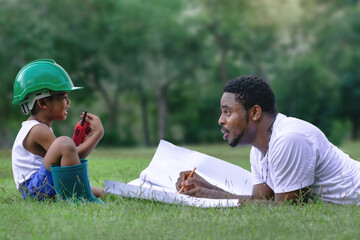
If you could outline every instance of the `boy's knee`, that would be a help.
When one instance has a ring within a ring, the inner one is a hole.
[[[76,147],[74,141],[70,138],[66,136],[60,136],[62,137],[58,137],[52,144],[51,147],[56,147],[58,149],[67,150],[69,151],[76,150]]]
[[[77,150],[75,144],[71,138],[65,136],[61,136],[54,140],[47,152],[44,159],[44,165],[46,169],[50,170],[50,166],[54,164],[58,165],[62,165],[68,166],[76,164],[79,164],[80,160],[79,161]]]
[[[75,145],[75,144],[71,138],[67,136],[61,136],[57,138],[56,139],[54,142],[58,141],[63,143],[67,143]]]

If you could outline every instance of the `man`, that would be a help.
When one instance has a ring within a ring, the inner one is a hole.
[[[200,197],[217,198],[236,198],[249,201],[264,199],[278,202],[289,201],[301,201],[310,195],[316,196],[326,202],[345,204],[360,204],[360,163],[352,159],[346,154],[329,142],[325,135],[315,126],[307,122],[278,113],[275,107],[275,97],[270,87],[261,77],[249,76],[243,76],[227,82],[221,100],[221,115],[219,119],[219,124],[224,134],[223,138],[233,147],[241,145],[252,145],[250,156],[251,170],[253,178],[253,189],[252,196],[239,196],[231,194],[207,182],[197,174],[188,179],[189,172],[182,172],[176,184],[178,190],[185,184],[184,194]]]

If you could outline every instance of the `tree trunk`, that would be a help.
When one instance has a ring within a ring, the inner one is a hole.
[[[267,76],[267,73],[262,63],[261,59],[259,59],[259,56],[258,51],[256,51],[252,44],[253,41],[250,39],[247,41],[249,42],[246,49],[244,49],[250,57],[250,58],[254,65],[257,70],[258,74],[255,74],[257,75],[259,74],[268,84],[269,82],[269,80]]]
[[[250,45],[249,43],[250,49],[250,55],[255,66],[258,70],[260,74],[261,77],[268,83],[269,83],[269,80],[267,76],[267,73],[261,61],[258,56],[257,52],[255,51],[254,50]]]
[[[1,129],[1,133],[0,148],[3,149],[7,149],[9,148],[11,144],[9,142],[8,133],[9,133],[8,129],[4,128]]]
[[[219,70],[220,76],[221,81],[225,83],[229,80],[228,77],[227,63],[227,59],[228,49],[226,45],[221,45],[221,51],[220,68]]]
[[[167,101],[166,96],[168,87],[168,83],[167,83],[163,85],[161,85],[159,90],[157,102],[158,108],[158,140],[163,139],[165,139],[166,135],[166,126],[167,106]]]
[[[11,105],[6,103],[8,103],[7,95],[5,93],[2,97],[1,101],[2,101],[0,108],[0,109],[2,113],[0,119],[1,128],[0,132],[1,136],[0,143],[0,148],[7,149],[11,147],[13,143],[10,141],[13,141],[13,139],[10,139],[10,131],[8,128],[9,120],[6,119],[8,118],[6,117],[11,116]],[[18,111],[21,111],[20,108],[21,107],[18,107]]]
[[[150,130],[148,118],[148,103],[146,95],[145,95],[143,90],[140,86],[139,90],[140,102],[141,108],[142,122],[144,135],[145,143],[146,146],[152,146],[152,144],[150,138]]]
[[[227,61],[227,57],[229,49],[229,45],[226,38],[222,35],[218,33],[218,23],[214,22],[208,26],[208,28],[210,32],[213,36],[221,52],[220,51],[221,57],[219,67],[219,72],[220,80],[225,83],[229,80],[228,78]]]
[[[359,122],[358,118],[352,118],[352,126],[353,124],[352,131],[352,140],[357,140],[359,137]]]
[[[113,101],[112,102],[108,94],[105,89],[102,85],[97,77],[93,75],[92,74],[90,79],[92,79],[96,88],[98,89],[102,96],[108,109],[109,114],[109,118],[107,126],[107,129],[109,129],[112,131],[117,128],[116,124],[117,122],[118,108],[119,110],[118,103],[118,92],[120,91],[116,91],[115,96]]]

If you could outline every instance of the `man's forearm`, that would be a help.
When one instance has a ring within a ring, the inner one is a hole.
[[[242,195],[244,196],[233,194],[224,190],[220,188],[215,188],[217,189],[206,189],[201,197],[207,198],[218,199],[239,199],[239,201],[247,201],[252,199],[252,196],[250,196]]]

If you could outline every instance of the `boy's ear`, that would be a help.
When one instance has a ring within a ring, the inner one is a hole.
[[[46,108],[47,107],[46,104],[45,98],[41,98],[43,99],[38,99],[36,100],[36,104],[41,108]]]

